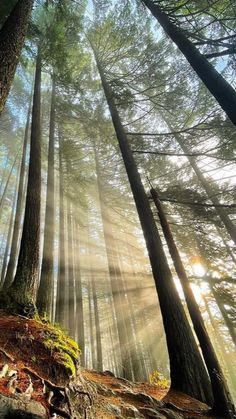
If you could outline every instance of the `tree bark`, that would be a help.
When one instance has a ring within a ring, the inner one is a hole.
[[[95,52],[95,56],[103,87],[121,151],[135,202],[147,247],[160,304],[166,336],[170,361],[171,379],[171,388],[181,391],[203,401],[211,401],[211,392],[208,377],[206,371],[185,313],[175,286],[173,280],[162,245],[161,241],[150,206],[149,202],[140,178],[132,153],[113,98],[111,89],[106,80],[104,72],[98,58]]]
[[[0,31],[0,113],[2,112],[13,81],[17,65],[19,61],[25,38],[32,9],[34,0],[18,0],[16,4]]]
[[[168,17],[153,0],[141,0],[152,13],[166,33],[179,48],[197,74],[225,112],[234,125],[236,125],[236,92],[230,85],[216,70],[203,54],[202,55],[189,39],[185,36],[184,32],[173,24]]]
[[[29,170],[27,190],[25,214],[24,219],[22,236],[16,273],[13,284],[10,286],[9,290],[15,304],[15,308],[18,313],[29,316],[34,316],[36,312],[35,301],[36,303],[36,294],[38,285],[39,267],[40,226],[41,183],[41,61],[40,50],[38,52],[36,67],[33,102],[30,150]]]
[[[197,304],[189,281],[179,253],[176,245],[168,222],[163,208],[158,196],[158,194],[153,187],[150,192],[156,207],[166,242],[175,267],[175,269],[180,280],[184,293],[187,305],[190,315],[202,352],[211,381],[214,400],[213,410],[215,414],[232,419],[234,418],[234,407],[225,378],[204,324],[198,304]]]
[[[58,275],[57,288],[56,311],[56,319],[61,325],[65,326],[66,322],[66,279],[65,256],[65,226],[64,203],[64,178],[63,173],[62,150],[62,138],[59,130],[59,195],[60,199],[59,210],[59,264]]]
[[[79,346],[81,350],[81,365],[85,367],[85,343],[84,320],[83,298],[82,289],[82,285],[81,276],[80,263],[79,228],[75,208],[73,208],[74,218],[75,216],[75,223],[74,246],[75,268],[75,281],[76,303],[76,316],[77,320],[76,329]]]
[[[10,219],[8,231],[6,244],[3,261],[2,265],[1,280],[1,287],[4,286],[4,280],[7,266],[7,262],[12,240],[13,240],[12,236],[14,219],[15,209],[17,197],[17,190],[18,182],[16,181],[15,191],[14,194],[12,206],[11,211]],[[16,180],[18,180],[19,169],[18,167],[18,171],[17,175]]]
[[[50,317],[52,306],[53,277],[54,265],[54,223],[54,211],[55,213],[54,204],[54,161],[55,137],[56,95],[56,90],[55,79],[52,75],[52,91],[51,100],[50,121],[49,136],[48,159],[48,169],[47,184],[46,205],[45,219],[44,236],[44,242],[42,263],[40,284],[37,297],[37,307],[40,315],[43,316],[46,314]]]
[[[26,166],[26,162],[27,148],[29,132],[30,123],[31,107],[31,98],[30,101],[27,118],[25,130],[22,157],[20,171],[20,175],[16,208],[15,220],[14,221],[13,234],[10,255],[6,273],[4,284],[4,288],[9,287],[13,281],[17,260],[17,253],[20,234],[22,216],[23,212],[24,194],[24,186]]]
[[[132,380],[132,369],[128,338],[126,328],[126,320],[124,316],[126,312],[124,301],[125,294],[122,285],[122,277],[115,248],[115,241],[110,226],[108,212],[103,200],[100,168],[95,141],[94,143],[94,152],[96,169],[97,179],[97,183],[100,206],[103,230],[104,237],[107,256],[109,274],[115,312],[117,327],[121,356],[122,368],[122,376],[127,379]]]
[[[68,300],[69,305],[68,310],[69,330],[70,336],[74,337],[75,335],[75,298],[74,275],[74,269],[73,252],[72,223],[72,217],[71,208],[70,195],[67,199],[67,238],[68,260],[68,291],[69,302]]]

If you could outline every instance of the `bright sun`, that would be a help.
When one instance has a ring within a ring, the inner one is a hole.
[[[204,268],[201,263],[196,263],[192,265],[192,269],[195,276],[196,275],[198,277],[202,277],[206,274],[206,270]]]

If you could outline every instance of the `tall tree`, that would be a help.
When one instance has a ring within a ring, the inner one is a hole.
[[[37,307],[40,315],[46,315],[50,316],[51,310],[53,283],[54,257],[54,200],[54,161],[55,139],[55,129],[56,101],[56,88],[55,77],[52,75],[52,92],[51,99],[50,122],[49,135],[48,158],[48,171],[47,182],[46,205],[44,235],[44,240],[43,255],[41,273],[40,284],[37,297]]]
[[[19,62],[21,52],[24,42],[29,20],[33,6],[34,0],[18,0],[13,9],[0,30],[0,114],[2,111],[12,84],[18,62]]]
[[[204,55],[200,53],[196,47],[187,37],[181,29],[174,25],[166,14],[162,10],[156,2],[152,0],[141,0],[147,7],[163,28],[167,34],[178,47],[184,55],[192,67],[226,113],[234,125],[236,125],[236,92],[230,85],[217,71]]]
[[[29,316],[34,316],[36,312],[36,308],[35,303],[39,277],[39,256],[40,234],[40,214],[41,192],[41,57],[40,50],[38,51],[36,66],[32,114],[29,169],[25,213],[21,243],[16,273],[13,283],[8,290],[8,294],[11,300],[7,302],[12,310],[20,314]]]
[[[224,375],[209,337],[198,305],[196,301],[187,276],[186,272],[176,245],[168,222],[157,192],[153,187],[150,192],[158,212],[158,214],[163,231],[168,247],[172,259],[183,289],[187,305],[197,337],[199,341],[208,372],[211,380],[214,400],[213,410],[216,414],[225,416],[225,417],[234,419],[234,407]]]
[[[20,234],[20,230],[23,210],[24,192],[25,172],[26,168],[26,164],[27,148],[29,132],[30,123],[31,107],[31,99],[30,101],[25,129],[22,156],[20,170],[19,183],[17,199],[16,207],[16,211],[14,223],[12,241],[10,253],[9,260],[7,267],[5,279],[4,284],[4,288],[9,287],[13,281],[15,269],[17,261],[17,253]]]
[[[173,280],[162,245],[161,240],[154,219],[147,196],[145,191],[123,127],[117,110],[112,91],[107,82],[106,77],[98,56],[94,50],[98,70],[100,75],[103,88],[110,112],[116,134],[128,176],[146,243],[158,295],[161,309],[166,336],[170,361],[171,377],[171,388],[182,391],[194,397],[204,401],[211,400],[211,393],[208,378],[199,352],[189,324],[175,286]]]

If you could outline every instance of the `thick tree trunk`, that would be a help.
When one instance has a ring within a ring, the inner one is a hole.
[[[147,7],[163,28],[166,33],[178,47],[184,55],[188,61],[205,85],[215,98],[219,104],[226,113],[234,125],[236,125],[236,92],[229,84],[215,69],[208,61],[207,58],[202,55],[189,39],[185,36],[184,32],[173,24],[165,13],[161,11],[161,8],[152,0],[141,0]]]
[[[44,242],[42,263],[40,284],[37,297],[37,307],[40,315],[43,316],[46,314],[50,317],[52,306],[53,277],[54,263],[54,190],[54,161],[55,139],[55,115],[56,111],[55,107],[56,97],[55,77],[52,77],[52,91],[51,100],[50,121],[49,136],[48,159],[47,193],[46,198],[45,226],[44,229]]]
[[[64,178],[63,174],[62,151],[62,137],[59,131],[59,195],[60,199],[59,210],[59,265],[57,287],[56,312],[56,321],[60,323],[64,327],[66,323],[66,279],[65,256],[65,226],[64,203]]]
[[[34,0],[18,0],[11,13],[0,30],[0,113],[2,112],[13,81],[17,65],[19,61],[22,48],[27,30],[28,24],[32,9]]]
[[[197,304],[189,281],[179,253],[172,234],[171,230],[161,203],[156,190],[152,188],[150,192],[158,212],[158,214],[162,228],[168,247],[171,256],[178,276],[180,280],[184,293],[187,305],[190,315],[202,352],[211,381],[214,400],[213,410],[215,414],[233,419],[234,417],[234,407],[225,378],[204,324],[198,304]]]
[[[24,186],[26,166],[26,162],[27,148],[29,132],[30,123],[31,107],[31,99],[30,101],[25,130],[22,157],[20,171],[20,175],[16,208],[16,212],[15,216],[12,241],[10,255],[6,273],[4,284],[4,288],[9,287],[13,281],[17,260],[19,237],[20,237],[21,223],[23,211],[24,195]]]
[[[16,273],[13,284],[9,288],[10,293],[15,303],[15,308],[19,313],[29,316],[34,315],[36,311],[35,303],[38,284],[39,266],[40,225],[41,182],[41,61],[40,52],[38,52],[36,67],[34,91],[33,101],[31,134],[30,151],[29,170],[25,212],[22,237],[18,262]]]
[[[148,199],[143,186],[123,127],[109,86],[98,58],[96,57],[99,72],[115,130],[135,201],[140,221],[146,242],[160,304],[166,336],[170,361],[171,379],[171,388],[184,392],[200,400],[206,401],[211,401],[211,392],[207,374],[193,335],[172,277],[157,229]]]

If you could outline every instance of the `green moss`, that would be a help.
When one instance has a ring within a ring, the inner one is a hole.
[[[75,375],[76,371],[76,367],[80,353],[80,350],[77,344],[74,340],[67,336],[65,334],[60,327],[57,326],[55,327],[50,324],[48,324],[44,334],[45,337],[43,341],[44,346],[50,350],[55,357],[55,359],[67,369],[70,373],[70,375]]]

